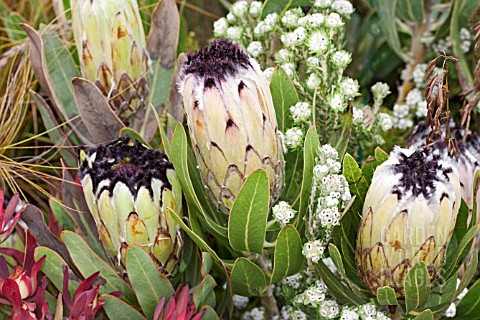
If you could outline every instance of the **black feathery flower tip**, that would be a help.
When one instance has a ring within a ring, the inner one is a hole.
[[[132,194],[136,195],[140,187],[143,186],[149,190],[151,196],[153,196],[153,192],[151,183],[154,178],[161,180],[164,184],[162,188],[165,187],[170,189],[171,185],[168,181],[166,173],[167,169],[173,169],[173,165],[168,160],[166,155],[157,150],[149,149],[137,141],[132,141],[129,136],[125,136],[109,144],[86,148],[87,157],[89,158],[95,153],[97,154],[91,168],[86,160],[80,164],[79,174],[80,180],[87,175],[91,176],[94,194],[97,194],[97,189],[101,181],[109,179],[111,184],[102,187],[98,194],[102,193],[104,189],[109,190],[111,196],[117,182],[122,182],[126,184]]]
[[[452,172],[452,168],[448,167],[444,168],[440,161],[440,154],[433,154],[430,149],[424,149],[422,150],[417,150],[409,156],[402,153],[399,154],[399,163],[394,165],[393,168],[395,174],[401,173],[401,177],[399,182],[394,188],[392,192],[398,196],[399,201],[405,193],[410,190],[414,196],[423,195],[425,199],[429,199],[435,192],[435,183],[441,179],[449,180],[447,174]],[[443,177],[440,176],[441,173]]]
[[[251,67],[249,55],[241,49],[239,45],[230,40],[222,39],[217,39],[209,46],[193,53],[187,54],[186,60],[184,63],[182,72],[184,76],[190,74],[194,74],[203,79],[205,88],[211,87],[224,80],[227,75],[235,76],[241,68],[245,69]]]

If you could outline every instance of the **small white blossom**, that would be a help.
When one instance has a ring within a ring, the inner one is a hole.
[[[229,27],[226,31],[226,37],[229,39],[237,41],[241,39],[243,35],[243,30],[241,27],[235,26],[231,26],[233,27]]]
[[[286,11],[285,13],[281,19],[282,24],[286,27],[288,28],[292,28],[292,29],[298,26],[298,20],[302,14],[302,12],[300,8],[296,8]]]
[[[267,24],[271,25],[275,25],[278,21],[278,14],[276,13],[271,13],[267,15],[264,20]]]
[[[460,47],[463,53],[466,53],[470,51],[471,43],[471,41],[467,40],[462,42]]]
[[[335,66],[342,70],[346,68],[351,61],[351,53],[343,50],[342,51],[338,51],[333,54],[331,58],[331,60],[334,66]]]
[[[311,33],[306,42],[306,44],[310,52],[320,54],[325,52],[328,48],[328,47],[330,40],[325,32],[321,31],[322,30],[318,30]]]
[[[298,20],[298,26],[308,26],[309,20],[308,22],[308,17],[310,16],[303,16],[305,17],[300,17]]]
[[[248,45],[247,50],[247,52],[253,57],[255,58],[262,54],[263,52],[263,47],[261,42],[259,41],[253,41]]]
[[[311,90],[315,90],[321,84],[321,80],[319,76],[317,74],[313,73],[312,73],[307,80],[306,84],[307,88]]]
[[[333,0],[315,0],[313,6],[317,8],[324,9],[330,7],[330,4],[331,6]]]
[[[352,5],[349,1],[345,0],[336,0],[331,6],[332,9],[337,12],[341,15],[348,16],[353,13],[354,10]]]
[[[393,108],[393,123],[394,127],[395,127],[402,130],[407,129],[413,126],[413,122],[409,117],[409,109],[408,105],[404,104],[395,104]]]
[[[294,289],[299,289],[301,285],[302,276],[301,273],[297,273],[282,280],[282,285],[285,285],[293,288]]]
[[[309,69],[313,69],[318,68],[320,64],[320,60],[316,57],[310,56],[312,57],[307,58],[306,62]]]
[[[409,106],[405,104],[395,104],[393,108],[394,117],[401,118],[408,116],[409,112]]]
[[[250,298],[239,295],[234,294],[233,297],[233,302],[236,309],[242,310],[246,308],[249,302],[249,299]]]
[[[340,320],[358,320],[360,319],[359,315],[356,310],[350,307],[345,305],[342,309]]]
[[[281,49],[275,54],[276,62],[279,64],[290,62],[293,60],[294,56],[293,52],[287,49]]]
[[[303,131],[299,128],[294,127],[287,130],[285,134],[285,145],[289,148],[294,149],[300,147],[303,141]]]
[[[325,24],[332,29],[337,29],[343,26],[344,24],[339,14],[334,12],[328,15],[325,20]]]
[[[339,224],[340,216],[337,206],[339,202],[339,200],[335,198],[328,196],[326,197],[327,205],[328,206],[332,207],[330,208],[325,208],[317,212],[318,217],[320,220],[322,227],[328,227],[335,226]],[[330,201],[330,203],[327,202]]]
[[[281,35],[280,39],[282,42],[286,47],[290,47],[295,46],[295,45],[297,42],[297,36],[293,33],[295,32],[289,32]]]
[[[272,67],[270,67],[266,69],[263,71],[263,73],[268,82],[270,82],[275,69]]]
[[[224,17],[221,18],[214,22],[214,35],[217,37],[222,37],[226,35],[226,32],[229,26],[229,24],[226,18]]]
[[[425,72],[427,65],[425,64],[416,64],[412,73],[412,77],[416,87],[419,88],[423,88],[425,85]]]
[[[383,131],[387,131],[391,129],[393,127],[393,123],[392,118],[389,114],[385,113],[379,113],[378,116],[378,120],[380,124],[380,126]]]
[[[471,34],[469,30],[463,27],[460,30],[459,36],[460,40],[464,41],[467,40],[471,40]]]
[[[353,107],[353,112],[352,121],[354,124],[359,125],[363,124],[363,123],[365,116],[365,115],[362,109],[360,108]]]
[[[314,14],[306,16],[307,18],[308,26],[309,24],[312,28],[317,27],[324,23],[325,19],[325,16],[322,14],[318,13],[314,13]]]
[[[307,315],[302,311],[298,309],[297,309],[293,311],[292,316],[292,317],[288,319],[298,320],[307,320]]]
[[[446,310],[445,315],[448,318],[454,318],[456,314],[456,307],[455,303],[451,303],[448,309]]]
[[[242,317],[243,320],[259,320],[266,319],[265,309],[262,307],[256,307],[249,311],[245,312]]]
[[[427,104],[426,100],[421,100],[417,105],[416,114],[415,112],[416,117],[420,118],[428,116],[427,115]]]
[[[306,102],[299,102],[294,106],[290,107],[290,111],[292,115],[292,119],[296,122],[302,122],[308,120],[311,114],[311,110],[310,105]]]
[[[326,145],[322,145],[317,151],[317,155],[321,158],[325,158],[324,159],[330,158],[335,160],[338,159],[338,151],[330,145],[328,144],[324,144]]]
[[[295,29],[294,32],[293,32],[297,40],[297,43],[300,43],[304,41],[306,37],[306,31],[304,27],[299,27]]]
[[[279,221],[282,226],[288,224],[295,216],[296,211],[286,202],[285,201],[281,201],[274,206],[273,205],[272,211],[273,217],[278,221]]]
[[[334,300],[326,300],[320,305],[320,309],[319,312],[321,316],[327,319],[332,319],[336,318],[339,314],[340,313],[340,309],[338,303]]]
[[[328,104],[331,109],[336,112],[343,112],[345,108],[343,98],[339,93],[335,93],[330,96],[328,100]]]
[[[262,12],[262,3],[258,1],[252,1],[250,4],[249,12],[250,16],[254,17],[255,18],[260,17]]]
[[[383,100],[387,95],[391,93],[389,89],[389,88],[388,84],[380,82],[378,82],[370,88],[373,94],[375,100]]]
[[[319,280],[313,285],[308,288],[301,294],[296,297],[295,300],[298,303],[306,305],[319,306],[323,303],[326,297],[327,289],[323,281]]]
[[[248,2],[244,0],[240,0],[232,4],[230,12],[235,16],[240,19],[244,19],[246,17],[248,10]]]
[[[354,97],[358,96],[359,95],[358,90],[359,92],[359,85],[357,80],[353,80],[352,78],[345,78],[341,83],[341,91],[344,96],[345,97],[350,100]]]
[[[359,307],[362,318],[365,317],[375,317],[377,312],[375,305],[371,304],[365,304]]]
[[[421,91],[419,89],[415,88],[415,89],[410,90],[406,97],[406,103],[409,107],[413,108],[417,106],[423,99],[423,95]]]
[[[285,63],[281,65],[281,66],[289,77],[293,77],[296,68],[294,63]]]
[[[227,18],[228,22],[233,23],[237,22],[237,19],[231,12],[226,15],[226,20]]]
[[[315,240],[312,242],[306,242],[303,247],[302,253],[306,258],[310,260],[314,263],[317,263],[323,256],[325,248],[324,244],[319,240]]]

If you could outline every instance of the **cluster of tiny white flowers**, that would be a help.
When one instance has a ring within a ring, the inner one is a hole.
[[[378,82],[370,88],[374,97],[374,100],[383,100],[387,95],[391,93],[389,88],[388,84],[380,82]]]
[[[260,38],[272,31],[276,28],[276,25],[278,21],[278,14],[274,13],[271,13],[266,16],[264,20],[259,22],[254,28],[253,31],[254,35],[258,38]]]
[[[303,247],[302,253],[307,259],[313,261],[311,262],[316,263],[323,257],[325,250],[325,245],[322,241],[317,239],[317,240],[306,242]]]
[[[346,305],[342,307],[340,319],[343,320],[386,320],[390,318],[377,309],[375,305],[369,303],[364,305],[358,306],[346,306]]]
[[[412,73],[412,77],[416,87],[419,88],[424,88],[426,83],[425,80],[425,72],[427,65],[422,63],[423,64],[419,64],[415,65],[415,66]]]
[[[341,15],[348,16],[349,16],[353,13],[354,9],[352,5],[349,1],[343,0],[335,0],[331,6],[332,9]]]
[[[302,311],[298,309],[295,309],[291,306],[283,306],[280,312],[280,316],[275,316],[271,319],[274,320],[307,320],[307,315]]]
[[[262,54],[264,51],[262,43],[259,41],[254,41],[250,43],[247,48],[247,52],[253,57],[255,58]]]
[[[334,0],[315,0],[313,6],[320,9],[325,9],[330,7],[333,1]]]
[[[296,211],[286,202],[285,201],[281,201],[274,206],[273,206],[272,210],[273,216],[282,226],[288,224],[295,216]]]
[[[351,53],[343,50],[342,51],[338,51],[333,54],[332,57],[332,63],[337,67],[342,70],[346,68],[351,61]]]
[[[354,125],[362,125],[365,117],[365,115],[362,109],[360,108],[353,107],[352,121]]]
[[[261,320],[266,319],[266,315],[265,310],[263,307],[256,307],[252,309],[252,310],[244,312],[242,316],[242,319],[245,320]]]
[[[249,299],[250,298],[239,295],[234,294],[233,297],[233,301],[235,308],[241,310],[245,309],[248,305],[249,301]]]
[[[319,312],[319,313],[323,318],[328,319],[333,319],[337,317],[340,313],[340,308],[337,301],[333,300],[325,300],[320,307]]]
[[[299,102],[295,104],[296,105],[290,107],[290,111],[294,122],[304,122],[308,121],[311,115],[312,111],[309,103],[307,102]]]
[[[284,140],[286,148],[291,149],[296,149],[300,147],[301,147],[303,140],[303,132],[300,128],[296,127],[295,127],[288,129],[285,134],[285,140]]]
[[[328,105],[332,111],[333,110],[335,112],[342,112],[345,110],[346,106],[346,105],[344,102],[344,97],[339,93],[334,93],[328,97]]]
[[[421,90],[417,88],[415,88],[410,91],[409,92],[406,97],[406,103],[409,107],[409,108],[415,112],[416,117],[421,118],[421,117],[425,117],[427,114],[427,103],[425,99]]]
[[[383,131],[387,131],[391,129],[393,126],[393,120],[391,116],[389,114],[385,113],[379,113],[377,117],[380,124],[380,126]]]
[[[341,85],[341,91],[343,95],[347,100],[351,100],[355,97],[359,95],[359,85],[357,80],[354,80],[350,78],[347,77],[342,80]]]
[[[398,129],[403,130],[410,128],[413,126],[413,122],[410,116],[410,109],[408,105],[406,104],[395,104],[393,108],[393,126]]]
[[[461,42],[460,47],[463,53],[466,53],[470,51],[472,38],[469,30],[465,28],[461,28],[459,34],[459,38]],[[436,52],[440,51],[441,50],[445,51],[447,53],[452,53],[452,42],[450,36],[448,36],[443,39],[438,40],[438,42],[432,45],[432,49]]]
[[[294,289],[299,289],[301,285],[302,275],[301,273],[297,273],[282,280],[282,285],[288,286]]]
[[[327,296],[327,288],[325,284],[322,280],[318,280],[303,292],[295,297],[295,302],[299,304],[308,305],[316,307],[320,306],[324,303]]]
[[[267,68],[263,71],[263,73],[267,81],[270,82],[274,72],[275,68],[271,67]]]

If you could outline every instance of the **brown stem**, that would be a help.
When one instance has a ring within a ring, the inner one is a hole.
[[[279,309],[275,298],[272,291],[272,287],[270,284],[262,295],[261,298],[262,304],[265,308],[267,315],[267,319],[271,319],[274,317],[279,315]]]

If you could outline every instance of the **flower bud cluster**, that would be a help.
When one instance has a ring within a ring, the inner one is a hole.
[[[279,201],[276,205],[272,207],[272,213],[274,218],[283,226],[289,223],[295,216],[296,212],[288,203],[288,202],[283,201]]]

